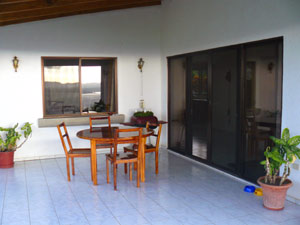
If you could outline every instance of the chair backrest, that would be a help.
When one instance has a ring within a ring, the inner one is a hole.
[[[117,148],[118,144],[137,144],[138,146],[138,158],[140,158],[141,144],[142,136],[142,132],[143,128],[131,128],[127,129],[116,129],[114,133],[114,161],[116,160],[117,152]],[[123,137],[120,137],[120,133],[131,133],[131,135],[129,134]]]
[[[67,130],[67,129],[64,122],[60,123],[62,124],[57,125],[57,127],[63,148],[66,155],[67,156],[69,151],[73,149],[72,146]],[[67,139],[67,146],[65,140],[65,139]],[[62,130],[63,127],[63,132]],[[68,146],[69,148],[66,147]]]
[[[255,117],[246,117],[245,120],[245,130],[247,133],[251,133],[253,134],[257,132],[257,126],[256,122]]]
[[[108,121],[108,126],[111,127],[111,121],[110,116],[99,116],[95,117],[90,117],[89,119],[90,129],[91,133],[96,127],[93,127],[93,121],[106,120]]]
[[[162,124],[158,124],[152,123],[147,122],[146,125],[146,127],[148,131],[151,130],[150,127],[158,127],[158,129],[157,133],[152,134],[151,136],[155,136],[156,137],[156,141],[155,148],[158,149],[159,147],[161,132],[162,128]]]

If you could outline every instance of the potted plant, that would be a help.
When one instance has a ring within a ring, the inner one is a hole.
[[[27,141],[30,136],[32,132],[31,125],[31,124],[27,122],[20,128],[21,132],[21,133],[16,130],[18,126],[18,124],[11,128],[6,128],[0,127],[0,168],[9,168],[13,167],[14,163],[14,152],[19,148]],[[20,140],[23,135],[24,140],[18,146],[18,141]]]
[[[272,136],[270,138],[274,143],[273,147],[267,147],[264,153],[266,159],[260,162],[264,165],[266,172],[266,176],[260,177],[257,181],[262,188],[263,192],[263,201],[264,207],[274,210],[281,210],[284,208],[284,204],[286,197],[286,193],[288,188],[292,186],[292,181],[286,178],[290,175],[290,165],[295,162],[296,158],[300,158],[300,149],[297,147],[300,143],[300,136],[290,137],[290,133],[288,128],[285,128],[282,133],[282,138],[276,138]],[[279,176],[279,171],[282,165],[284,167],[283,171],[282,176]]]
[[[131,123],[136,124],[134,125],[142,127],[145,126],[147,122],[153,123],[157,123],[158,121],[157,117],[155,117],[153,112],[151,111],[137,111],[139,112],[135,112],[133,116],[131,118]]]

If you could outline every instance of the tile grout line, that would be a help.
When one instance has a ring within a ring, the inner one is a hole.
[[[218,173],[226,176],[229,177],[234,180],[238,181],[247,185],[252,185],[256,187],[260,187],[258,185],[251,182],[235,176],[228,173],[220,170],[204,163],[200,162],[186,156],[179,153],[173,151],[169,149],[164,149],[168,152],[172,154],[180,157],[186,160],[187,161],[193,162],[194,164],[202,166]]]
[[[43,172],[44,179],[47,185],[48,192],[53,206],[55,214],[57,218],[58,223],[61,224],[58,216],[57,211],[55,207],[55,206],[50,190],[47,179],[45,175],[41,160],[39,160],[41,168],[42,174]]]
[[[134,204],[129,201],[128,200],[125,195],[121,192],[119,193],[128,201],[126,202],[130,202],[128,203],[133,206],[134,210],[135,208],[141,216],[147,220],[145,221],[148,221],[151,225],[152,223],[137,209],[134,205]],[[132,164],[132,170],[134,170],[134,166]],[[140,180],[140,187],[138,188],[141,188],[141,183],[142,183]],[[129,172],[128,170],[128,174],[129,176]],[[128,166],[129,168],[129,165]]]
[[[153,199],[151,197],[147,196],[147,195],[142,189],[141,191],[145,196],[153,201],[159,206],[163,209],[164,209],[165,212],[172,218],[181,224],[182,224],[181,221],[179,221],[171,216],[167,211],[166,209]],[[144,216],[134,205],[134,204],[129,201],[128,200],[123,194],[124,193],[121,193],[122,195],[139,213],[140,214],[148,221],[148,219],[144,217]],[[148,222],[151,224],[152,224],[150,221]],[[150,209],[149,211],[151,211]],[[162,221],[163,223],[163,220]]]
[[[203,217],[209,221],[210,221],[210,223],[214,224],[214,222],[210,220],[210,219],[196,211],[192,208],[187,205],[185,201],[182,201],[182,203],[192,211],[197,214]],[[169,190],[165,190],[165,191],[176,199],[181,201],[182,199],[176,197],[176,195],[175,195],[171,192]],[[168,212],[166,208],[159,204],[159,202],[155,201],[157,200],[150,198],[152,197],[148,197],[151,199],[155,202],[160,206],[170,215]],[[177,183],[180,187],[182,184],[180,183],[175,180],[173,182]],[[189,191],[188,189],[189,193],[196,194],[198,194],[194,192],[190,190]],[[144,192],[146,196],[148,195]],[[221,208],[223,207],[219,207],[217,208]],[[178,221],[177,219],[174,220]],[[176,154],[175,154],[176,156],[178,155]],[[180,221],[179,221],[180,223],[182,222]]]
[[[8,172],[6,171],[5,181],[4,194],[3,192],[4,196],[3,198],[2,207],[1,216],[0,225],[2,225],[4,212],[4,206],[6,195],[7,181],[8,176]]]
[[[81,170],[79,169],[81,176],[86,181],[88,185],[91,189],[97,196],[98,198],[105,206],[111,214],[113,217],[117,222],[118,223],[121,225],[117,218],[116,217],[112,212],[105,202],[104,202],[95,190],[94,187],[94,185],[89,183],[87,179],[83,174]]]
[[[70,185],[70,183],[68,180],[67,183],[68,187],[75,199],[75,200],[79,206],[84,216],[88,223],[89,225],[90,223],[87,217],[84,212],[84,211],[81,206],[77,198],[72,189]],[[64,173],[63,173],[61,168],[59,164],[55,158],[55,161],[63,177],[65,178],[64,174],[63,176]],[[70,177],[72,174],[70,170],[70,172]],[[74,166],[75,168],[75,164],[74,162]]]
[[[27,180],[27,173],[26,168],[26,164],[24,161],[24,166],[25,180],[26,191],[27,199],[28,212],[29,220],[30,225],[31,223],[30,208],[29,201],[28,189]]]

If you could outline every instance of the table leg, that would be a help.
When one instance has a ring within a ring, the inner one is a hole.
[[[146,138],[142,138],[141,143],[141,158],[140,167],[141,169],[140,168],[141,172],[141,182],[145,182],[145,148]]]
[[[92,166],[91,164],[92,170],[92,180],[94,185],[97,185],[97,163],[96,146],[96,142],[95,140],[91,140],[91,160]]]

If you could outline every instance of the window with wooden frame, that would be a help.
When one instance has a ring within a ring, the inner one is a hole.
[[[102,57],[97,58],[75,57],[42,57],[43,106],[44,118],[61,117],[86,116],[90,114],[98,114],[117,113],[117,79],[116,70],[117,58],[106,58]]]

